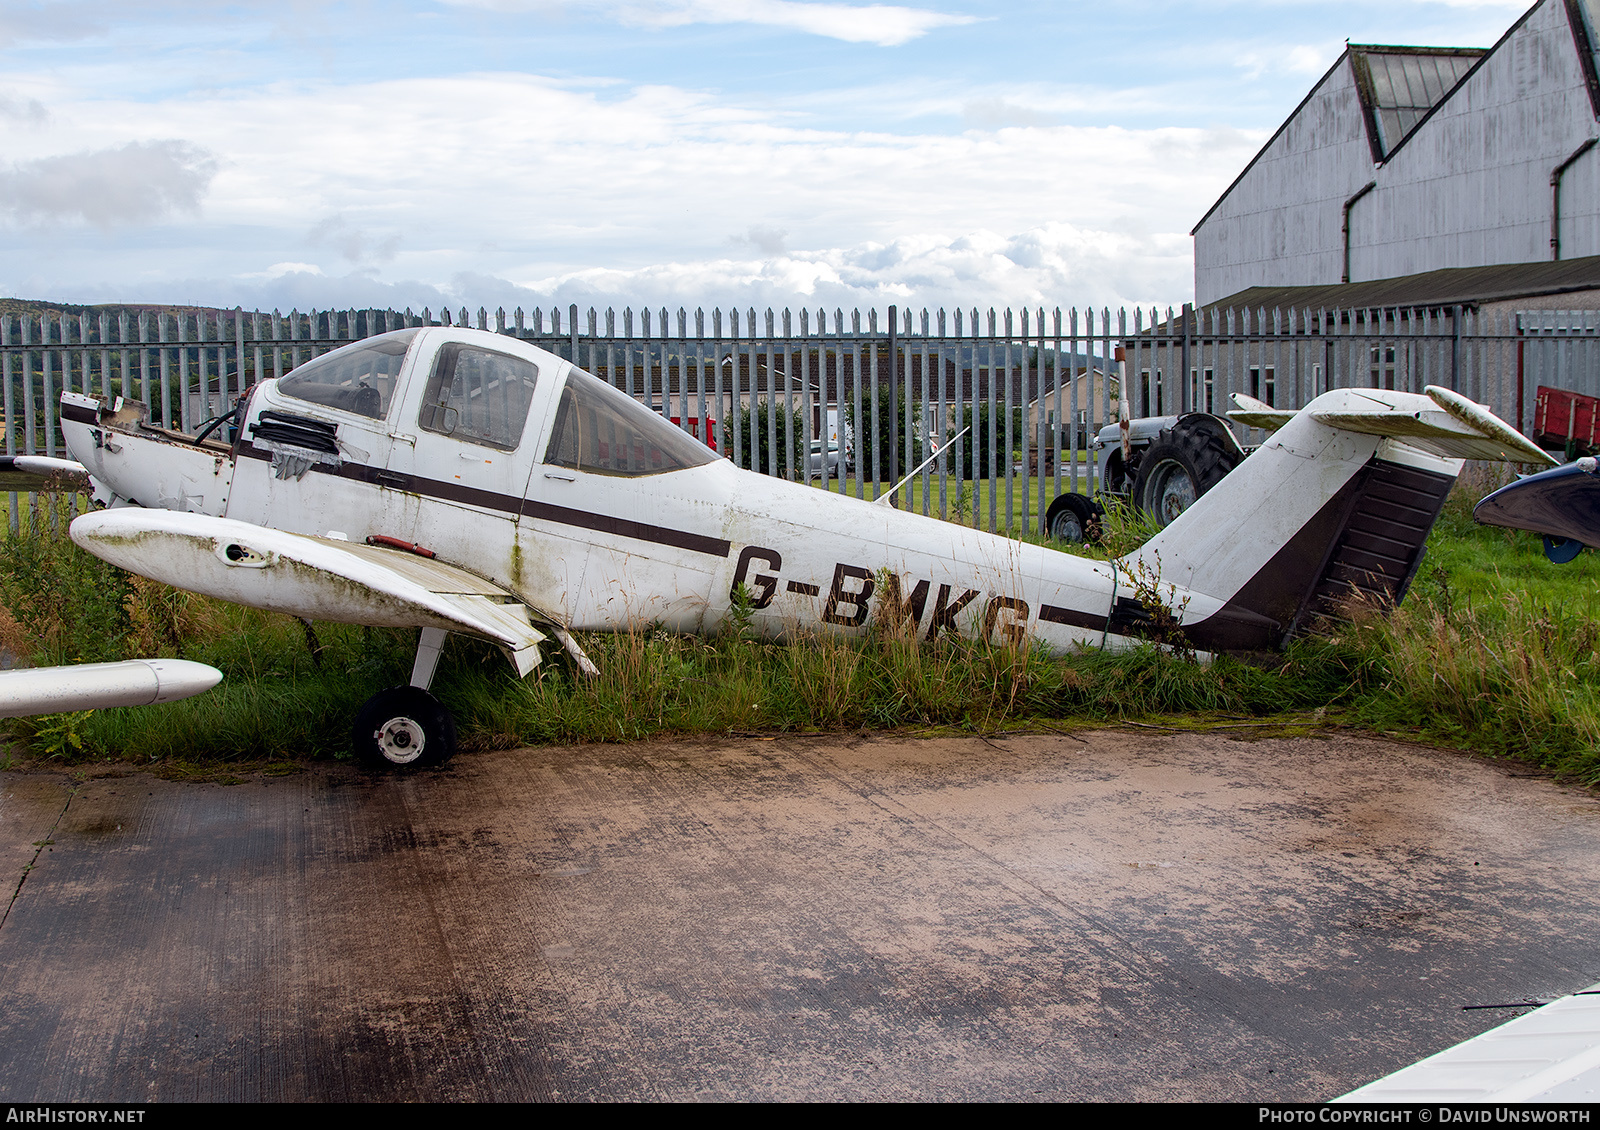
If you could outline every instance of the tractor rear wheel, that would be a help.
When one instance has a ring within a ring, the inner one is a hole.
[[[1240,454],[1211,429],[1181,424],[1161,431],[1157,439],[1142,455],[1132,497],[1136,505],[1154,518],[1159,526],[1165,527],[1228,474],[1241,460]]]

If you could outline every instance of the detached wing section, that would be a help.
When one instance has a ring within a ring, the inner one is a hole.
[[[70,536],[81,548],[128,571],[190,591],[249,606],[314,619],[388,627],[423,627],[463,633],[499,643],[521,676],[540,662],[539,644],[547,638],[531,624],[528,607],[509,592],[462,569],[399,551],[284,532],[228,519],[190,513],[129,507],[84,514],[72,523]]]
[[[56,667],[21,669],[0,672],[0,719],[38,714],[166,703],[194,696],[219,684],[223,673],[208,665],[177,659],[155,659]]]

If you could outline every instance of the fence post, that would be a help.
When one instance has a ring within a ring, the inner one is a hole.
[[[1192,303],[1184,303],[1182,309],[1182,325],[1180,371],[1180,413],[1187,413],[1194,409],[1195,405],[1191,403],[1191,327],[1193,308]],[[1208,404],[1205,410],[1210,411],[1213,406]]]
[[[890,462],[888,481],[891,487],[899,481],[899,425],[898,392],[899,388],[897,332],[898,328],[898,307],[891,304],[888,309],[888,339],[890,440],[889,444]]]

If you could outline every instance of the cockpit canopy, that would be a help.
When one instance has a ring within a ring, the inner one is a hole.
[[[278,383],[282,392],[295,398],[340,409],[373,418],[381,418],[386,415],[395,391],[396,381],[412,341],[421,330],[414,328],[384,334],[345,346],[313,359],[295,369]]]
[[[510,452],[522,445],[542,372],[547,379],[561,363],[556,356],[540,353],[548,366],[497,348],[496,335],[452,331],[471,340],[443,340],[431,360],[422,358],[413,381],[424,381],[417,412],[416,427],[429,432]],[[632,477],[660,474],[714,462],[715,453],[653,410],[583,370],[570,367],[557,399],[543,462],[593,474]],[[397,383],[408,353],[421,329],[413,328],[383,334],[336,349],[299,366],[279,382],[279,390],[290,397],[376,419],[385,418],[402,392]]]

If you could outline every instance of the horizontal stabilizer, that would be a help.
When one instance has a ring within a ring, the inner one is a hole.
[[[1238,409],[1228,411],[1227,415],[1229,419],[1247,426],[1259,428],[1272,432],[1286,424],[1296,415],[1296,411],[1275,408],[1262,401],[1241,393],[1233,393],[1232,398]]]
[[[1354,390],[1360,402],[1334,411],[1309,410],[1313,418],[1328,426],[1352,432],[1402,440],[1409,445],[1442,457],[1556,465],[1555,459],[1494,416],[1485,408],[1447,389],[1429,385],[1427,395],[1438,407],[1411,411],[1395,406],[1395,397],[1380,390]]]
[[[86,514],[73,521],[70,535],[80,547],[124,569],[177,587],[241,604],[311,619],[389,627],[429,627],[468,634],[500,644],[521,676],[539,663],[538,645],[547,637],[530,623],[528,607],[508,591],[454,566],[394,550],[284,532],[233,520],[191,513],[129,507]]]

